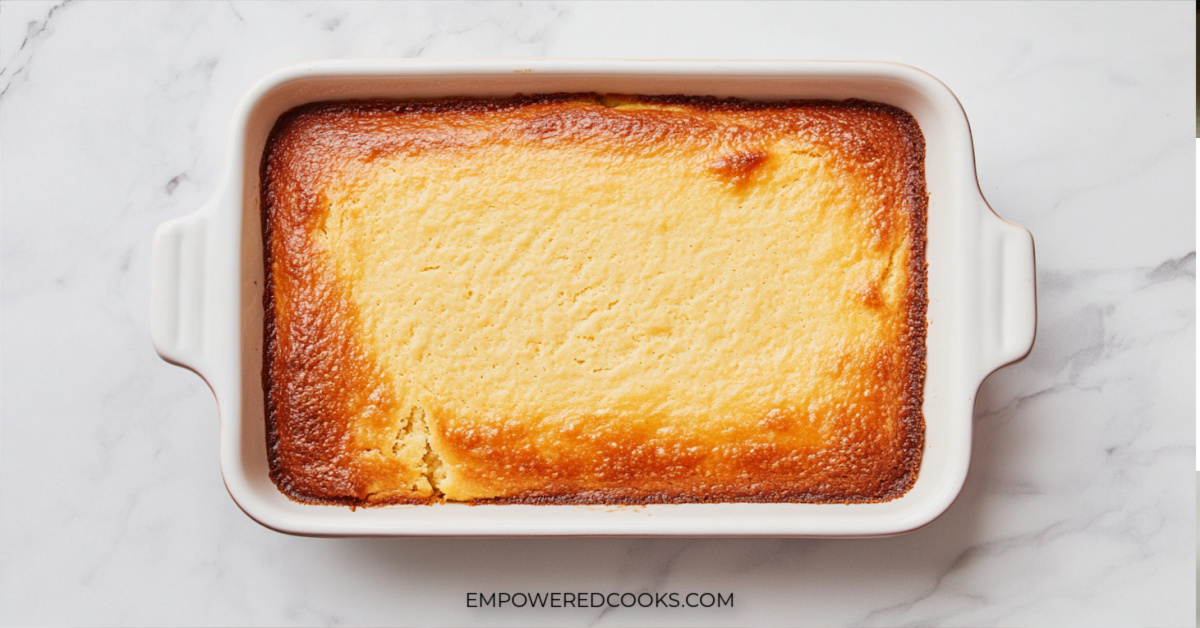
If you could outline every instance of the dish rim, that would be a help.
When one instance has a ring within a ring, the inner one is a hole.
[[[220,457],[223,478],[233,499],[250,517],[270,528],[287,533],[326,536],[674,535],[697,536],[872,536],[904,533],[928,524],[947,510],[961,490],[969,466],[974,398],[984,378],[995,369],[1023,358],[1032,347],[1036,316],[1032,238],[1028,231],[995,215],[978,189],[969,123],[955,95],[937,79],[915,68],[893,63],[834,61],[670,61],[503,59],[499,60],[337,60],[290,65],[259,79],[239,102],[228,130],[226,156],[216,193],[199,211],[164,223],[155,235],[151,319],[155,348],[164,359],[197,372],[215,392],[221,419]],[[258,167],[266,134],[281,111],[306,102],[406,95],[411,98],[529,93],[540,84],[539,93],[577,91],[738,96],[790,93],[788,99],[854,97],[900,106],[919,120],[927,145],[929,308],[927,314],[926,447],[917,481],[906,495],[880,504],[662,504],[627,506],[441,504],[360,509],[291,503],[260,470],[267,451],[253,452],[253,424],[262,432],[262,403],[254,422],[254,387],[262,384],[252,356],[256,345],[261,369],[262,321],[261,287],[261,232],[246,227],[258,223]],[[606,89],[603,85],[661,85],[668,91]],[[670,86],[708,86],[705,90],[669,91]],[[899,102],[920,102],[921,111],[913,111]],[[255,241],[257,242],[257,276],[252,267]],[[936,472],[925,483],[927,465]],[[264,493],[263,481],[278,498]],[[255,303],[259,325],[253,329]]]

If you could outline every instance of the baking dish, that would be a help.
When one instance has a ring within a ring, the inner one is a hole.
[[[311,535],[527,535],[858,536],[902,533],[931,522],[951,505],[965,481],[970,457],[972,409],[979,385],[991,371],[1026,356],[1032,345],[1035,327],[1034,253],[1031,234],[993,213],[978,189],[969,127],[963,110],[949,89],[927,73],[897,64],[848,62],[531,60],[429,61],[324,61],[284,68],[255,83],[237,107],[229,130],[226,163],[216,193],[199,211],[164,223],[156,233],[153,260],[151,327],[155,347],[163,359],[198,372],[213,389],[221,415],[220,458],[223,477],[233,499],[251,517],[276,531]],[[263,273],[258,171],[266,138],[279,115],[300,104],[324,100],[498,96],[549,92],[591,92],[704,95],[762,100],[859,98],[898,106],[915,116],[925,137],[928,207],[928,328],[925,396],[926,446],[918,479],[907,495],[888,502],[861,504],[673,504],[626,506],[444,504],[361,509],[297,504],[280,493],[268,477],[262,385]]]

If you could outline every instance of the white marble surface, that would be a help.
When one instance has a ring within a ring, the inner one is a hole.
[[[924,626],[1191,626],[1194,601],[1195,219],[1191,113],[1195,67],[1192,3],[662,4],[72,3],[0,4],[0,591],[0,621],[5,625],[331,625],[486,624]],[[901,61],[934,73],[958,94],[973,124],[982,191],[1001,215],[1031,228],[1037,241],[1040,320],[1036,345],[1030,358],[989,378],[978,397],[972,471],[961,497],[944,517],[916,533],[879,540],[551,540],[307,539],[279,535],[253,523],[229,500],[218,473],[216,404],[200,378],[158,360],[149,342],[150,234],[160,222],[196,209],[216,187],[226,124],[239,94],[257,77],[284,64],[318,57],[419,57],[558,56],[596,57],[862,59]],[[733,591],[736,607],[722,610],[482,610],[465,608],[467,591]]]

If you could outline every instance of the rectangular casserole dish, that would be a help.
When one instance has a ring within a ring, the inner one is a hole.
[[[217,193],[200,211],[165,223],[156,234],[152,286],[152,336],[162,358],[200,373],[214,391],[221,414],[220,467],[231,496],[248,515],[266,526],[284,532],[315,535],[517,535],[858,536],[902,533],[929,523],[949,507],[964,483],[970,457],[972,408],[978,387],[988,373],[1029,353],[1035,329],[1033,244],[1029,232],[994,215],[978,190],[969,127],[959,103],[945,86],[920,70],[893,64],[832,62],[723,62],[498,60],[494,61],[336,61],[292,66],[269,75],[254,85],[238,106],[229,131],[227,160]],[[278,491],[268,476],[262,383],[263,281],[259,168],[268,133],[282,113],[301,104],[329,100],[494,97],[551,92],[580,92],[701,95],[755,100],[864,99],[900,107],[915,117],[926,139],[928,301],[924,406],[925,450],[917,482],[903,497],[884,503],[842,504],[745,503],[624,506],[444,504],[363,509],[295,504]]]

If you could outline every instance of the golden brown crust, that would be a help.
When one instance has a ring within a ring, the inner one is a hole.
[[[898,108],[861,101],[756,102],[689,96],[602,96],[594,94],[552,94],[493,100],[454,99],[417,102],[322,102],[294,109],[279,119],[264,153],[261,176],[266,283],[263,381],[271,477],[282,491],[299,502],[356,505],[437,502],[436,487],[422,494],[420,473],[356,441],[356,430],[374,433],[411,429],[417,417],[396,421],[407,407],[384,374],[384,367],[361,340],[360,314],[319,238],[329,203],[324,186],[348,166],[391,155],[465,150],[483,137],[509,137],[549,146],[597,142],[649,151],[660,145],[688,145],[718,156],[704,163],[711,174],[736,189],[745,189],[771,165],[761,143],[764,132],[794,136],[836,154],[836,166],[873,183],[873,197],[883,199],[869,216],[877,238],[886,239],[901,228],[909,245],[907,288],[903,296],[904,330],[895,344],[851,358],[875,373],[875,382],[897,382],[903,400],[879,398],[888,388],[863,384],[867,410],[845,410],[858,417],[831,438],[832,446],[815,449],[788,444],[788,427],[805,417],[776,412],[730,436],[720,446],[692,433],[658,436],[654,421],[614,421],[602,414],[580,416],[571,430],[556,431],[550,458],[523,422],[484,414],[463,416],[439,407],[435,440],[464,464],[464,474],[480,484],[522,486],[512,494],[474,498],[475,503],[660,503],[733,501],[843,503],[887,501],[905,493],[915,481],[924,443],[925,310],[926,306],[924,141],[913,117]],[[878,286],[864,288],[859,298],[869,307],[880,306]],[[383,478],[408,474],[404,489],[384,488]],[[896,406],[898,434],[870,429],[888,423]],[[907,213],[897,225],[895,205]]]

